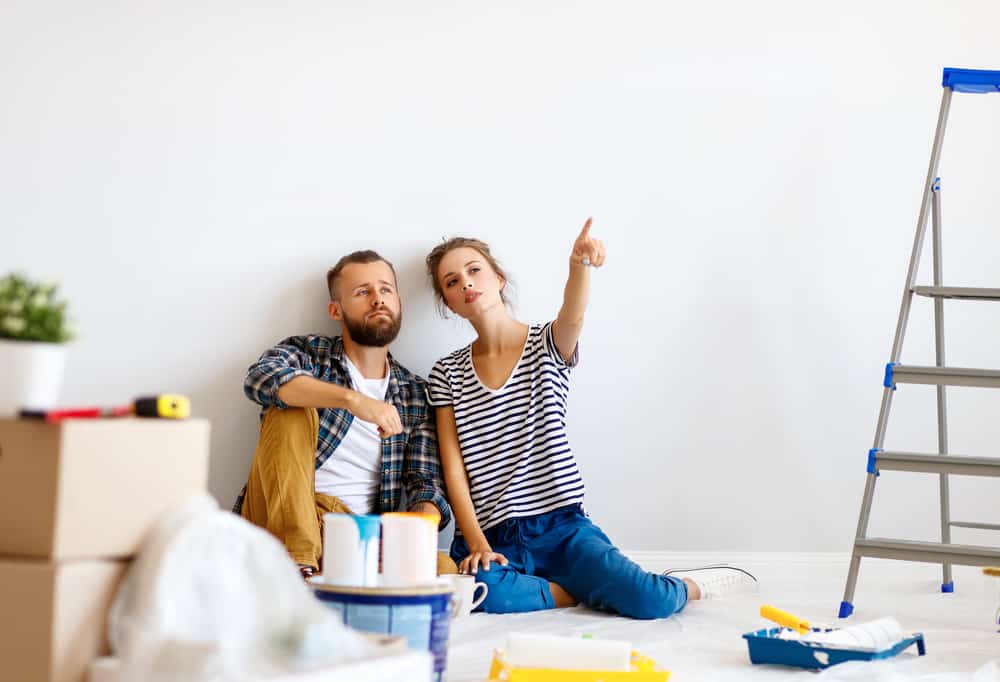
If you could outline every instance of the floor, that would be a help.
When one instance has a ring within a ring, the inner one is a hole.
[[[581,607],[534,613],[505,615],[477,614],[453,621],[446,682],[485,682],[493,648],[503,648],[507,632],[514,631],[625,640],[672,672],[671,682],[694,680],[773,680],[793,678],[816,680],[852,680],[950,682],[1000,682],[1000,635],[994,618],[1000,602],[1000,579],[983,576],[979,568],[955,567],[955,594],[940,593],[940,566],[864,559],[855,598],[856,614],[846,622],[835,618],[842,596],[847,564],[843,555],[756,555],[742,557],[740,563],[760,578],[760,594],[741,595],[722,600],[690,603],[682,613],[660,621],[636,621],[595,612]],[[771,626],[759,616],[759,606],[768,603],[816,624],[861,623],[892,615],[906,631],[924,633],[928,654],[917,657],[914,648],[887,662],[841,664],[819,674],[793,668],[750,664],[743,633]],[[632,556],[648,570],[662,570],[675,558]],[[722,557],[703,555],[697,559],[714,563]]]

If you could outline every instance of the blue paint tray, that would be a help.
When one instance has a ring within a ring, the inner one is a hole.
[[[843,662],[856,660],[863,661],[881,660],[893,657],[916,643],[918,655],[923,656],[926,652],[923,633],[915,633],[884,650],[853,649],[789,639],[780,639],[779,634],[789,628],[775,627],[744,634],[742,638],[747,639],[750,659],[753,664],[774,664],[812,669],[823,669]],[[836,628],[810,628],[814,632],[827,632]]]

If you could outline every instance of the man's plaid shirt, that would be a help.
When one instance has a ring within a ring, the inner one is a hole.
[[[387,400],[396,407],[402,422],[403,432],[382,441],[382,476],[375,513],[398,511],[404,491],[408,507],[426,501],[434,503],[442,513],[441,528],[450,521],[450,509],[444,496],[433,410],[427,405],[425,382],[396,362],[390,353],[388,358],[390,370]],[[298,376],[308,376],[353,389],[345,364],[343,338],[310,335],[289,337],[265,352],[257,362],[249,367],[244,384],[245,395],[265,409],[272,407],[284,409],[289,406],[278,398],[278,388]],[[343,409],[319,408],[319,435],[316,454],[316,469],[320,468],[334,452],[349,429],[355,416]],[[240,513],[245,493],[245,487],[232,509]]]

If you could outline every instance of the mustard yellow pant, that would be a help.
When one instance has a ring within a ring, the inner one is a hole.
[[[329,512],[352,513],[339,498],[315,492],[315,460],[319,429],[318,412],[312,408],[269,408],[262,419],[259,439],[251,466],[241,514],[246,519],[268,531],[282,542],[295,562],[318,570],[322,562],[322,543],[323,515]],[[438,553],[438,573],[457,573],[457,567],[447,554]]]

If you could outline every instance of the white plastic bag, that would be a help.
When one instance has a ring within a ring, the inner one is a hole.
[[[338,615],[320,603],[301,579],[299,571],[282,544],[265,531],[228,511],[221,511],[211,497],[200,494],[164,516],[148,536],[108,614],[111,647],[122,663],[115,682],[218,682],[299,671],[354,660],[369,654],[375,649],[365,638],[343,625]]]

